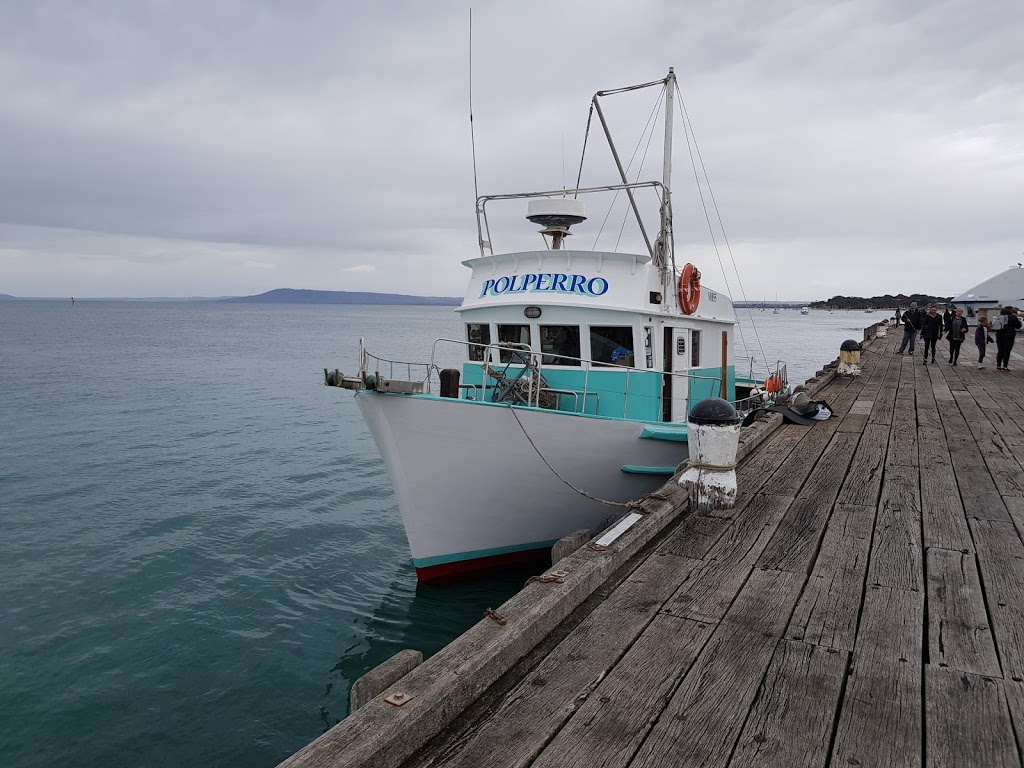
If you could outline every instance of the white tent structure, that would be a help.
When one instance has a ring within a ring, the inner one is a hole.
[[[965,308],[969,315],[987,315],[996,313],[1004,306],[1012,306],[1024,309],[1024,269],[1019,265],[1010,268],[999,274],[986,280],[954,297],[952,302],[955,306]]]

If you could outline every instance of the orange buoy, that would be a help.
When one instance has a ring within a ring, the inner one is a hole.
[[[782,391],[784,384],[783,379],[777,374],[771,374],[764,382],[764,389],[771,394],[777,394]]]
[[[700,273],[691,263],[687,263],[684,267],[679,279],[679,302],[684,313],[690,315],[696,313],[700,297]]]

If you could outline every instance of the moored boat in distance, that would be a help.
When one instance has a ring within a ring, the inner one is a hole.
[[[810,307],[804,306],[806,307],[802,307],[800,311],[801,315],[808,315],[810,311]]]
[[[630,183],[620,165],[621,182],[605,186],[479,197],[476,204],[479,255],[462,263],[472,271],[459,313],[466,336],[460,339],[438,339],[421,363],[400,362],[372,353],[360,344],[360,371],[353,378],[325,371],[329,383],[357,390],[356,398],[392,479],[418,578],[430,581],[546,556],[555,540],[581,528],[596,532],[624,511],[623,505],[656,489],[687,456],[687,417],[692,406],[706,397],[724,397],[745,414],[786,389],[786,368],[780,363],[769,366],[733,356],[733,333],[736,317],[730,297],[705,285],[695,265],[676,266],[670,188],[672,125],[676,80],[671,68],[666,78],[636,87],[662,87],[666,120],[662,180]],[[565,240],[588,219],[581,196],[625,192],[647,251],[638,253],[565,248]],[[487,204],[512,199],[527,200],[527,220],[540,227],[546,249],[504,253],[495,251],[487,215]],[[637,205],[641,192],[652,198],[658,212],[658,233],[650,239]],[[620,91],[596,93],[591,107],[601,115],[599,97]],[[457,355],[463,358],[460,368],[442,367]],[[606,128],[606,138],[616,158],[616,148]]]

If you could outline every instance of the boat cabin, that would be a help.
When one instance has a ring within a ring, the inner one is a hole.
[[[492,402],[494,392],[524,373],[531,360],[541,378],[534,402],[542,407],[591,416],[657,422],[685,422],[691,406],[710,395],[736,400],[736,379],[732,339],[735,316],[730,298],[704,287],[693,315],[680,314],[674,297],[663,297],[663,277],[644,255],[559,249],[482,256],[462,262],[473,270],[460,312],[470,359],[463,364],[460,398]]]

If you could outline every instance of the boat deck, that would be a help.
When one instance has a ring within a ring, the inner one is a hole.
[[[688,514],[673,524],[615,587],[600,588],[595,601],[536,652],[403,764],[411,768],[434,766],[634,766],[1020,766],[1024,726],[1024,463],[1024,372],[999,373],[973,365],[975,347],[965,343],[961,365],[922,365],[919,356],[893,354],[903,334],[898,330],[870,345],[859,379],[836,378],[815,396],[828,401],[839,416],[810,427],[781,426],[744,460],[738,471],[740,498],[736,508],[707,515]],[[320,762],[314,749],[301,764],[346,765],[345,752]]]

